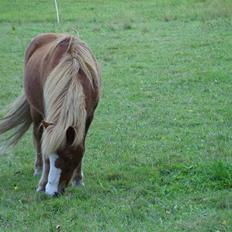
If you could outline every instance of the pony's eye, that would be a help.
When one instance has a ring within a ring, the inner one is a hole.
[[[60,158],[56,160],[55,166],[58,168],[59,168],[63,169],[65,165],[64,160]]]

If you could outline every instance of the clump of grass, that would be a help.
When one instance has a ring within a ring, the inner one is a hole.
[[[131,24],[129,23],[124,23],[123,26],[123,30],[131,30],[133,28]]]

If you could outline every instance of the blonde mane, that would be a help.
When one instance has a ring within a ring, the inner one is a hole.
[[[77,146],[82,142],[85,132],[85,123],[87,114],[85,107],[85,97],[82,85],[80,81],[78,73],[81,68],[86,77],[91,83],[92,87],[100,85],[99,69],[95,58],[87,45],[76,37],[65,36],[60,39],[58,39],[54,42],[48,52],[52,53],[57,46],[66,38],[70,38],[68,49],[58,64],[49,75],[44,86],[44,97],[45,121],[52,123],[43,131],[42,142],[42,151],[43,155],[47,156],[52,153],[65,146],[66,140],[66,131],[69,127],[73,127],[76,133],[72,146]]]

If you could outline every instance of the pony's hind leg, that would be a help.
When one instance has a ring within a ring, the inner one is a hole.
[[[79,186],[84,186],[84,177],[82,169],[82,162],[80,162],[79,166],[75,169],[73,174],[72,181],[72,185],[74,186],[81,187]]]

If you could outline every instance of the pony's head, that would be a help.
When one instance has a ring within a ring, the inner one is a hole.
[[[47,183],[45,187],[45,193],[51,196],[56,196],[63,193],[65,189],[68,185],[70,181],[75,174],[75,169],[76,171],[81,163],[84,151],[84,147],[83,143],[78,143],[78,145],[75,145],[75,140],[77,135],[75,127],[69,126],[65,131],[57,130],[56,126],[47,123],[47,125],[44,125],[44,130],[45,136],[50,134],[50,138],[56,138],[59,140],[55,141],[53,139],[52,144],[56,143],[60,146],[54,147],[46,156],[46,158],[49,162],[49,171],[48,176]],[[57,136],[52,136],[54,132]]]

